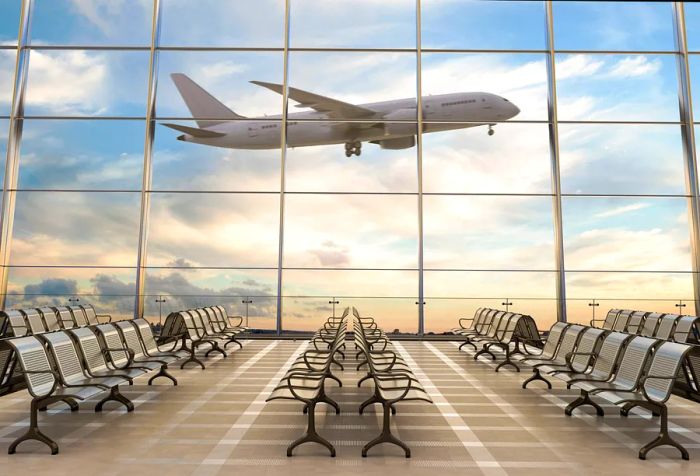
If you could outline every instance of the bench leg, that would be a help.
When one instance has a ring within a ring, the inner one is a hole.
[[[221,348],[218,343],[214,341],[209,341],[212,346],[212,348],[205,353],[205,357],[209,357],[210,352],[218,352],[222,354],[225,359],[227,357],[227,353],[222,349]]]
[[[339,388],[342,388],[343,385],[341,380],[339,378],[332,374],[327,375],[327,377],[337,382],[339,386]]]
[[[523,389],[527,388],[528,384],[533,381],[538,380],[545,382],[548,388],[548,389],[552,389],[552,385],[551,384],[547,379],[542,376],[539,370],[540,369],[535,368],[534,370],[533,368],[533,375],[529,378],[523,382],[522,387]]]
[[[387,402],[383,402],[383,426],[382,433],[377,437],[365,445],[362,450],[362,457],[367,457],[368,450],[377,445],[383,443],[390,443],[398,446],[404,450],[406,458],[411,458],[411,452],[410,448],[391,433],[390,426],[390,418],[392,405]]]
[[[503,367],[507,365],[509,365],[513,367],[517,372],[520,372],[520,369],[510,358],[513,353],[510,350],[510,348],[508,344],[504,345],[503,347],[505,351],[505,360],[496,367],[495,371],[497,372]]]
[[[112,387],[109,394],[105,398],[98,402],[95,408],[95,412],[101,412],[104,404],[109,401],[115,401],[121,403],[126,407],[128,412],[132,412],[134,410],[134,406],[132,402],[120,393],[118,387]]]
[[[38,425],[38,417],[39,407],[43,405],[44,409],[48,404],[53,402],[46,402],[36,399],[32,399],[30,406],[30,426],[24,434],[12,442],[8,449],[8,454],[15,454],[17,446],[21,443],[28,440],[34,440],[39,441],[50,447],[52,456],[58,454],[59,450],[57,443],[39,430]]]
[[[593,407],[596,411],[598,416],[604,416],[604,412],[603,408],[592,400],[588,392],[582,390],[580,396],[575,400],[568,405],[565,409],[565,414],[571,417],[573,410],[583,405],[589,405]]]
[[[379,401],[376,395],[376,394],[371,397],[363,402],[360,406],[359,409],[359,414],[362,415],[364,411],[365,408],[376,403],[379,403]]]
[[[196,345],[193,343],[191,348],[186,349],[189,353],[189,354],[188,358],[184,360],[180,366],[181,369],[184,369],[185,365],[191,362],[197,363],[204,371],[205,367],[205,366],[202,361],[197,358],[195,354],[196,349]]]
[[[372,378],[373,377],[369,374],[367,374],[367,375],[359,380],[357,384],[357,387],[360,388],[363,382]]]
[[[458,350],[462,350],[462,347],[466,346],[464,345],[469,345],[473,347],[475,352],[477,349],[477,348],[475,344],[471,342],[471,341],[468,337],[458,348]]]
[[[343,365],[336,360],[334,356],[332,357],[331,358],[331,362],[339,367],[341,371],[344,371],[344,369]]]
[[[496,361],[496,358],[494,354],[488,349],[487,345],[484,345],[481,350],[477,352],[474,356],[474,360],[478,360],[478,357],[485,354],[491,356],[492,360]]]
[[[651,442],[642,447],[639,452],[639,459],[645,460],[648,452],[656,447],[668,445],[674,447],[680,451],[683,460],[689,460],[689,456],[688,451],[671,437],[668,428],[668,411],[666,405],[661,405],[659,413],[660,415],[660,434]]]
[[[164,377],[169,379],[172,381],[174,386],[178,386],[178,382],[176,378],[170,374],[167,370],[167,365],[162,365],[157,373],[151,377],[148,381],[148,385],[152,385],[152,383],[156,378],[160,377]]]
[[[237,340],[235,336],[231,336],[227,341],[224,346],[224,349],[226,349],[228,345],[234,343],[238,345],[241,350],[243,347],[242,343],[241,342]]]
[[[65,397],[66,398],[62,398],[58,399],[50,403],[56,403],[59,401],[61,401],[69,405],[71,412],[75,412],[79,410],[79,404],[73,398]],[[47,403],[37,409],[41,412],[47,411],[49,403]]]
[[[314,442],[322,445],[328,448],[332,457],[336,457],[336,451],[332,444],[317,433],[315,426],[315,410],[316,402],[311,402],[308,406],[308,424],[306,433],[301,437],[290,444],[287,449],[287,456],[291,458],[294,449],[302,444],[309,442]]]

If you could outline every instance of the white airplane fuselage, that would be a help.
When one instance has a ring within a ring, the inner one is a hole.
[[[372,141],[388,148],[405,148],[413,145],[400,146],[400,139],[409,140],[417,134],[416,124],[407,121],[416,121],[416,99],[402,99],[359,105],[377,112],[375,117],[363,118],[361,122],[342,123],[343,119],[331,118],[323,112],[312,111],[287,114],[287,147],[295,147],[364,142]],[[422,98],[423,114],[423,132],[438,132],[493,124],[505,121],[517,115],[521,111],[513,103],[498,95],[481,92],[469,92],[427,96]],[[188,134],[179,135],[178,140],[223,148],[242,149],[278,149],[281,145],[281,115],[276,115],[216,123],[206,126],[206,130],[222,134],[216,137],[198,137]]]

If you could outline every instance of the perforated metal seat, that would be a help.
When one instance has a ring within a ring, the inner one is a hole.
[[[20,310],[24,315],[31,334],[35,335],[47,332],[47,330],[40,313],[35,309]]]
[[[533,368],[533,372],[532,376],[525,380],[521,386],[526,389],[528,384],[536,380],[543,381],[551,389],[551,383],[541,373],[540,368],[546,365],[565,366],[567,363],[567,355],[573,352],[580,337],[586,328],[579,325],[569,325],[563,332],[560,343],[550,358],[538,357],[535,358],[531,357],[520,360],[520,362]]]
[[[611,378],[617,362],[625,345],[633,336],[623,333],[611,332],[605,336],[600,349],[596,352],[592,352],[591,356],[594,360],[592,368],[587,372],[580,372],[570,369],[568,371],[560,370],[551,374],[567,383],[567,387],[577,381],[582,380],[604,382]],[[577,355],[579,351],[573,353]]]
[[[669,340],[673,336],[673,332],[675,328],[677,322],[680,316],[676,314],[664,314],[661,319],[659,323],[653,336],[654,338],[662,340]]]
[[[111,377],[116,376],[125,378],[131,382],[135,378],[146,373],[146,369],[130,368],[125,368],[117,369],[110,366],[100,345],[97,337],[91,329],[85,327],[73,329],[69,331],[77,343],[83,357],[85,364],[86,372],[93,377]]]
[[[549,374],[564,370],[573,370],[577,372],[582,373],[586,371],[594,360],[593,357],[595,350],[607,331],[597,328],[592,327],[584,329],[575,350],[570,352],[563,356],[566,363],[554,363],[543,365],[539,367],[540,372]]]
[[[57,331],[63,329],[60,323],[57,315],[54,309],[50,307],[43,307],[36,309],[41,315],[48,331],[48,332],[52,332]]]

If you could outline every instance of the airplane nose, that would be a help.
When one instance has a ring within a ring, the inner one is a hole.
[[[511,117],[515,117],[516,116],[521,112],[519,108],[515,105],[511,103],[510,102],[511,110]]]

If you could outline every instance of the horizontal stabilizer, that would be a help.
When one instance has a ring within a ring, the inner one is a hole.
[[[221,137],[225,135],[224,133],[217,132],[209,130],[185,126],[177,124],[167,123],[162,123],[162,125],[170,128],[184,133],[191,136],[199,138],[212,138]]]

